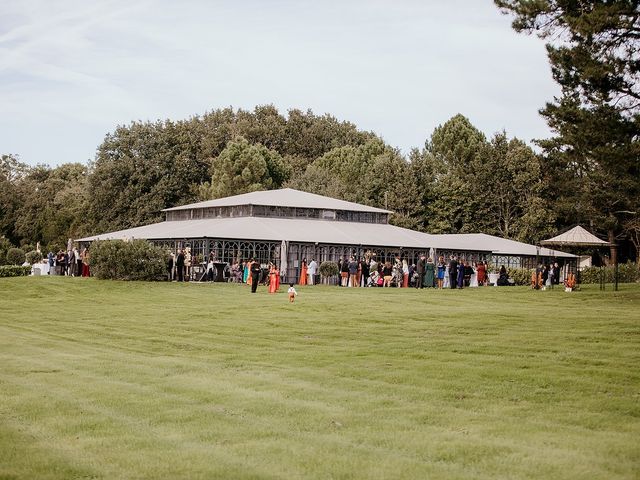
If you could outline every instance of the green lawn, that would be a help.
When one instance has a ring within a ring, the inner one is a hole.
[[[418,291],[411,289],[342,289],[335,287],[300,287],[297,303],[289,305],[285,293],[251,295],[247,286],[110,282],[84,278],[33,278],[0,279],[0,479],[143,478],[191,479],[290,478],[596,479],[639,478],[640,468],[640,286],[623,285],[618,293],[593,288],[567,294],[560,289],[538,293],[525,288],[487,288],[458,291]]]

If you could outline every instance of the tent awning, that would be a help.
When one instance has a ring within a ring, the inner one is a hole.
[[[539,243],[542,245],[569,246],[582,247],[587,247],[591,246],[596,247],[605,247],[610,246],[610,243],[600,239],[579,225],[567,231],[549,239],[543,240]]]

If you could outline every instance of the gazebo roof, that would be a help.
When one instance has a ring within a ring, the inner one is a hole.
[[[600,239],[579,225],[563,233],[552,238],[541,241],[540,244],[545,245],[586,247],[588,246],[605,247],[610,245],[610,243]]]
[[[341,200],[288,188],[278,189],[279,190],[258,191],[216,199],[164,209],[163,211],[172,211],[213,207],[219,207],[249,205],[292,207],[365,212],[382,213],[392,213],[391,211],[356,203]]]

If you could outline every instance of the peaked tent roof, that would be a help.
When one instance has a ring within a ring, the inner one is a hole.
[[[460,251],[482,251],[502,255],[519,255],[534,256],[538,253],[543,256],[551,256],[571,258],[575,255],[543,248],[538,252],[536,246],[484,234],[461,234],[437,235],[424,233],[386,224],[261,217],[237,217],[235,218],[205,219],[184,221],[169,221],[78,239],[83,242],[99,240],[137,238],[152,240],[203,238],[211,238],[266,241],[291,241],[296,242],[375,246],[386,246],[412,248],[427,250],[432,247],[438,249]]]
[[[289,188],[279,189],[280,190],[259,191],[242,194],[186,205],[165,209],[162,211],[172,211],[199,208],[247,205],[276,206],[287,207],[312,208],[332,210],[340,210],[379,213],[392,213],[391,211],[352,202],[345,201],[324,196],[301,191]]]
[[[544,245],[569,246],[600,246],[602,247],[611,245],[610,243],[602,240],[591,233],[579,225],[561,234],[546,240],[539,242]]]

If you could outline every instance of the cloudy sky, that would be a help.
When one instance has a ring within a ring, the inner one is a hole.
[[[559,91],[552,80],[542,41],[511,31],[509,17],[502,16],[490,0],[126,0],[96,1],[76,0],[1,0],[0,5],[0,154],[13,153],[29,164],[44,163],[85,162],[93,158],[98,145],[115,126],[137,120],[180,119],[225,106],[250,109],[259,104],[273,104],[283,112],[291,108],[312,109],[316,114],[328,113],[376,133],[406,153],[413,146],[422,147],[434,128],[459,112],[488,135],[503,130],[526,141],[549,136],[547,125],[536,112]]]

